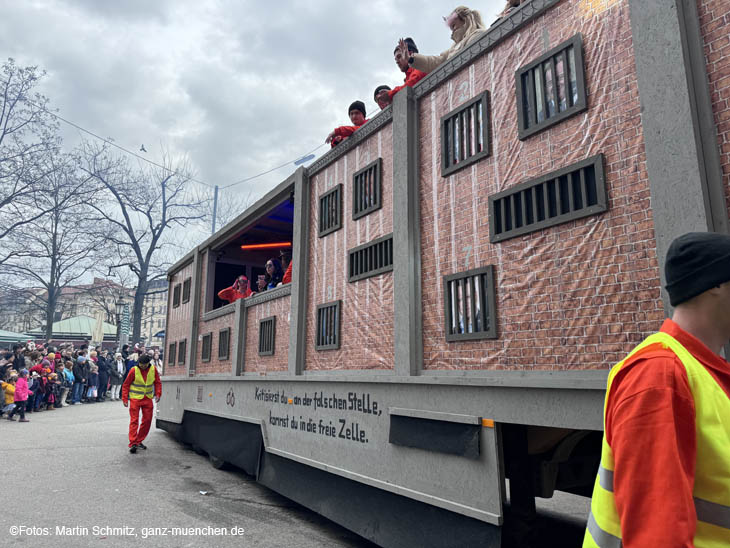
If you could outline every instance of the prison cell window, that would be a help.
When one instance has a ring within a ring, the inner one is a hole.
[[[441,120],[442,166],[441,174],[445,177],[489,155],[489,93],[486,91],[444,116]]]
[[[319,199],[319,237],[322,237],[341,228],[342,224],[342,184],[335,185],[335,187],[321,195]]]
[[[516,72],[516,84],[519,131],[519,138],[523,139],[586,109],[587,107],[581,34],[577,34]]]
[[[367,243],[352,249],[348,251],[348,281],[352,282],[393,270],[393,236],[390,234]]]
[[[353,176],[353,190],[352,219],[355,220],[381,208],[382,204],[381,184],[382,162],[382,158],[378,159],[356,172]]]
[[[489,197],[490,227],[490,241],[494,243],[569,221],[603,212],[608,209],[603,163],[603,155],[599,154],[572,165],[518,185]]]
[[[180,305],[181,291],[181,284],[176,284],[173,289],[173,308],[179,307]]]
[[[496,338],[495,295],[493,265],[470,270],[465,272],[444,276],[445,333],[447,342],[457,341]]]
[[[186,339],[181,341],[178,344],[178,365],[183,365],[185,364],[186,356],[186,343],[187,343]]]
[[[220,330],[218,336],[219,336],[218,347],[218,356],[219,360],[227,360],[229,357],[230,328],[225,328]]]
[[[191,278],[188,278],[184,280],[182,288],[182,303],[186,303],[189,302],[190,298],[191,288]]]
[[[209,334],[204,335],[202,339],[201,352],[201,362],[208,362],[211,360],[212,338],[212,333],[207,333]]]
[[[275,332],[276,322],[276,316],[271,317],[260,320],[259,325],[259,343],[258,354],[262,356],[270,355],[274,355]]]
[[[341,300],[331,302],[318,305],[316,311],[316,319],[315,350],[322,350],[339,349],[340,345],[340,329],[341,307]]]

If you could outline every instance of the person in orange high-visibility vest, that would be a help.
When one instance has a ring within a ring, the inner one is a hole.
[[[161,396],[161,382],[156,368],[150,365],[151,357],[144,353],[139,359],[138,364],[129,371],[122,388],[122,398],[124,406],[130,408],[129,445],[129,453],[136,453],[138,449],[147,449],[143,442],[150,430],[153,412],[153,397],[157,403]],[[142,413],[141,424],[139,420],[140,409]],[[131,399],[131,407],[129,404]]]
[[[730,546],[730,366],[722,354],[723,348],[730,340],[730,235],[698,232],[686,234],[675,239],[667,251],[665,270],[667,292],[674,310],[671,319],[665,320],[659,331],[649,336],[610,371],[605,399],[604,432],[600,465],[595,483],[583,546],[589,548],[712,548]]]

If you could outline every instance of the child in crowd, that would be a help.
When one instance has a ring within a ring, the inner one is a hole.
[[[36,400],[40,400],[42,397],[40,381],[40,376],[37,371],[33,371],[28,377],[27,381],[28,383],[29,397],[28,395],[25,411],[29,413],[34,412],[36,408],[35,405]],[[16,384],[16,392],[17,390],[17,382]]]
[[[31,393],[29,390],[27,381],[28,373],[28,369],[22,369],[16,382],[14,397],[15,408],[13,408],[7,418],[7,420],[14,421],[14,416],[17,412],[20,416],[20,422],[29,422],[29,420],[25,418],[25,409],[28,398]]]
[[[46,389],[46,398],[45,400],[46,410],[54,410],[56,406],[55,404],[59,393],[59,389],[60,383],[58,380],[56,373],[51,373],[48,378]]]
[[[89,375],[88,384],[87,399],[89,403],[95,401],[97,397],[99,377],[98,372],[98,366],[92,364],[91,371]]]
[[[7,382],[3,382],[1,383],[4,394],[4,405],[0,411],[0,417],[4,413],[10,413],[14,409],[15,405],[14,401],[16,376],[10,376]]]

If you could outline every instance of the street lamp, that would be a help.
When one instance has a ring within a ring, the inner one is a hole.
[[[123,312],[124,306],[121,300],[117,300],[115,304],[116,322],[116,331],[117,347],[117,351],[119,351],[121,347],[121,319]]]

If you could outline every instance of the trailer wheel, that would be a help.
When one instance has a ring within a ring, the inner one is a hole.
[[[226,461],[223,460],[213,455],[209,455],[209,460],[211,464],[214,468],[219,470],[226,469],[227,465]]]

